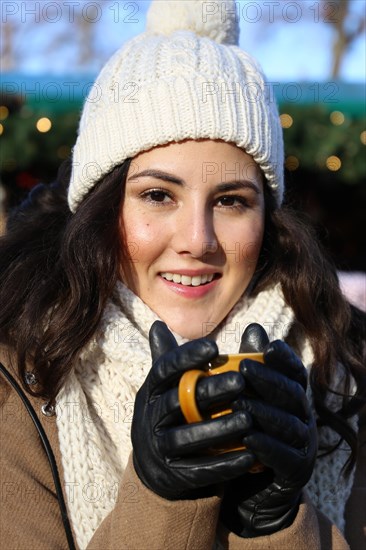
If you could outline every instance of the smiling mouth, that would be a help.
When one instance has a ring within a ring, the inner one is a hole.
[[[218,273],[214,273],[199,275],[191,276],[174,273],[167,272],[163,272],[159,275],[168,281],[185,286],[191,286],[195,287],[205,285],[220,277],[221,275]]]

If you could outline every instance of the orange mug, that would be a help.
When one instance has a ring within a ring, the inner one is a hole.
[[[203,377],[212,376],[231,371],[239,372],[239,368],[240,362],[244,359],[250,359],[264,363],[263,353],[237,353],[239,354],[219,355],[214,361],[210,362],[205,370],[200,370],[196,369],[187,371],[183,374],[180,380],[178,390],[178,396],[181,409],[187,423],[202,422],[204,419],[198,408],[195,395],[197,382]],[[244,450],[245,446],[238,444],[229,446],[223,449],[220,448],[210,449],[210,453],[219,454],[236,450]],[[221,410],[216,410],[209,413],[209,418],[213,419],[233,412],[228,407]],[[255,463],[249,471],[255,473],[263,471],[264,467],[261,463]]]

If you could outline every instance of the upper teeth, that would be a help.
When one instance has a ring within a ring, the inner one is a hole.
[[[169,281],[173,281],[174,283],[178,283],[182,284],[186,286],[198,286],[212,281],[214,277],[214,274],[209,274],[199,275],[191,277],[190,276],[177,274],[177,273],[164,272],[160,274],[164,278]]]

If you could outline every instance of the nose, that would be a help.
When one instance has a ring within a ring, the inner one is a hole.
[[[212,213],[205,208],[195,208],[186,206],[188,207],[182,211],[178,219],[173,241],[173,246],[176,252],[180,254],[186,254],[196,258],[200,258],[205,255],[215,253],[218,248],[218,242],[214,226]]]

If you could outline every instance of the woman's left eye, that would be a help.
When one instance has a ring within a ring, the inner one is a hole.
[[[222,207],[233,208],[242,208],[246,206],[247,206],[247,202],[245,198],[240,196],[230,195],[226,196],[223,196],[217,199],[217,204]]]

